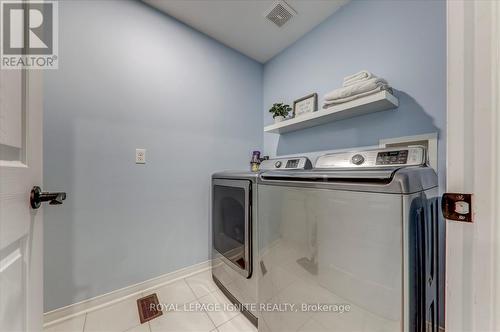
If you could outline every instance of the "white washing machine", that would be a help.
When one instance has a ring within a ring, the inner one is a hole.
[[[340,153],[320,156],[313,169],[292,171],[270,170],[261,174],[258,180],[258,256],[257,272],[258,302],[264,305],[258,314],[260,331],[437,331],[439,299],[439,269],[444,268],[438,265],[438,221],[439,217],[437,177],[433,169],[426,166],[425,148],[409,147]]]

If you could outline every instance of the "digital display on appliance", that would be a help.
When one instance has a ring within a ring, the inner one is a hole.
[[[288,160],[285,167],[288,168],[297,168],[299,165],[299,159],[294,159],[292,160]]]
[[[408,154],[408,150],[398,150],[400,151],[395,151],[379,152],[377,155],[376,165],[383,165],[406,164],[407,162]]]

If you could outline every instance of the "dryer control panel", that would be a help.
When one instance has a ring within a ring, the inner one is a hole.
[[[287,170],[308,169],[312,169],[312,164],[307,157],[289,157],[287,158],[281,158],[265,160],[261,162],[260,169],[263,170]]]
[[[416,146],[412,147],[402,147],[360,151],[344,152],[324,155],[319,157],[316,162],[315,168],[320,169],[354,168],[371,168],[400,166],[418,166],[426,164],[426,151],[424,147]]]

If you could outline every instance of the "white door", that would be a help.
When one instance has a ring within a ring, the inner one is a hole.
[[[42,331],[43,301],[43,210],[31,210],[29,197],[32,186],[41,186],[42,182],[42,98],[41,71],[0,70],[0,332],[27,331]]]

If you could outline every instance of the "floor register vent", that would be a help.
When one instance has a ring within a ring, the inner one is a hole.
[[[139,299],[138,298],[137,302],[140,320],[141,324],[142,324],[160,316],[163,314],[160,307],[157,295],[155,293]]]

